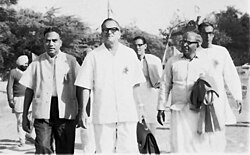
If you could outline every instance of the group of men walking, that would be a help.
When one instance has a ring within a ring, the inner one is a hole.
[[[32,104],[32,114],[36,136],[35,141],[36,154],[65,153],[74,154],[75,134],[76,126],[86,129],[89,127],[87,105],[91,99],[91,115],[94,133],[95,153],[139,153],[136,132],[137,122],[145,118],[150,130],[155,134],[157,123],[163,124],[165,119],[165,110],[170,107],[171,115],[170,128],[171,134],[170,143],[172,152],[203,152],[216,151],[223,152],[225,147],[225,124],[237,122],[228,103],[224,85],[226,83],[241,111],[242,92],[240,80],[232,60],[227,50],[223,47],[211,44],[215,33],[213,25],[208,23],[202,23],[199,27],[199,33],[194,31],[185,33],[181,42],[181,53],[171,57],[167,62],[163,71],[160,59],[152,54],[146,54],[147,44],[145,37],[140,36],[133,38],[135,51],[119,42],[121,35],[121,28],[116,20],[109,18],[103,21],[101,28],[102,45],[89,52],[80,67],[74,57],[61,51],[62,42],[60,29],[53,27],[47,28],[44,32],[44,44],[46,52],[37,57],[23,73],[21,77],[17,79],[18,83],[26,87],[23,102],[22,126],[25,132],[31,133],[31,121],[28,116]],[[193,86],[198,79],[205,76],[209,76],[215,79],[217,88],[216,90],[219,95],[218,99],[206,97],[214,104],[215,112],[221,128],[217,131],[200,133],[197,132],[200,112],[190,110],[190,96]],[[13,101],[17,96],[9,96],[10,107],[14,109]],[[169,106],[169,95],[171,91],[171,102]]]

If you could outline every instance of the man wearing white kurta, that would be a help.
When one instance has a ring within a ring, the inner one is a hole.
[[[171,109],[170,124],[170,148],[172,153],[188,153],[201,152],[208,148],[204,142],[202,137],[197,133],[198,125],[199,113],[192,111],[189,106],[190,102],[190,95],[194,84],[198,78],[205,75],[206,71],[206,67],[203,63],[205,59],[196,55],[196,51],[200,49],[201,37],[197,34],[193,32],[188,32],[183,35],[183,39],[181,44],[182,48],[182,53],[174,56],[169,59],[166,64],[165,68],[163,72],[161,85],[159,93],[159,100],[157,108],[158,110],[157,118],[158,122],[162,125],[165,118],[164,112],[167,107],[167,103],[171,90],[171,96],[172,94],[170,109]]]
[[[118,22],[113,19],[109,18],[102,23],[102,34],[103,44],[99,47],[95,49],[87,55],[82,65],[74,85],[82,88],[82,101],[83,103],[81,119],[79,124],[82,123],[81,127],[86,128],[86,105],[89,98],[89,94],[90,90],[93,91],[94,98],[92,108],[92,119],[94,126],[94,130],[96,146],[96,153],[138,153],[138,148],[136,136],[136,126],[138,121],[138,117],[136,109],[136,103],[133,93],[134,86],[145,81],[144,77],[137,58],[135,52],[131,49],[119,43],[120,34],[120,28]]]
[[[236,106],[238,107],[239,113],[241,113],[242,105],[242,92],[240,79],[235,66],[234,65],[229,53],[226,48],[216,45],[212,44],[214,36],[214,28],[212,24],[206,22],[199,25],[199,31],[203,40],[202,47],[206,49],[196,54],[198,55],[206,57],[208,63],[209,69],[208,74],[214,78],[216,82],[218,89],[220,104],[214,104],[216,113],[222,129],[221,133],[215,136],[215,141],[219,140],[224,139],[224,143],[222,140],[220,146],[214,146],[219,147],[219,151],[224,151],[226,145],[225,134],[225,124],[236,124],[236,118],[229,104],[226,92],[225,86],[226,84],[228,88],[236,102]]]

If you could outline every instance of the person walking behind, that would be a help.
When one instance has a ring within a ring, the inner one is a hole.
[[[203,40],[202,45],[201,45],[205,50],[200,51],[197,55],[203,55],[207,60],[209,68],[208,74],[215,79],[216,84],[218,88],[219,99],[219,103],[215,108],[218,112],[218,118],[221,123],[222,130],[219,134],[215,136],[215,139],[222,141],[218,145],[214,145],[214,149],[218,150],[220,152],[224,152],[226,145],[225,129],[225,125],[234,124],[236,123],[236,118],[229,104],[229,103],[225,87],[225,84],[232,95],[239,113],[241,113],[242,107],[242,95],[241,82],[235,66],[229,53],[227,49],[221,46],[213,44],[214,34],[214,25],[208,22],[202,22],[198,27],[199,32]]]
[[[20,83],[27,87],[25,94],[23,118],[23,129],[28,132],[30,131],[29,124],[30,123],[27,117],[29,107],[32,101],[32,112],[34,119],[34,126],[36,134],[35,144],[36,154],[50,154],[54,153],[53,142],[55,139],[55,154],[73,154],[75,141],[76,118],[78,113],[77,91],[78,91],[74,85],[75,79],[78,73],[79,65],[74,57],[61,51],[62,41],[60,37],[61,31],[55,27],[47,27],[44,32],[44,44],[46,52],[37,57],[37,59],[32,62],[23,75],[20,81]]]
[[[28,133],[25,132],[22,128],[22,123],[23,107],[25,91],[26,87],[19,83],[19,79],[20,80],[22,76],[24,71],[27,69],[28,65],[28,58],[26,55],[22,55],[17,58],[16,63],[17,67],[11,70],[10,73],[8,80],[7,87],[7,95],[10,108],[12,108],[12,112],[15,113],[17,120],[17,131],[19,139],[19,147],[23,147],[25,144],[26,138],[34,141],[34,132]],[[28,114],[28,118],[31,119],[31,109],[29,109]]]
[[[157,105],[159,92],[160,80],[162,73],[162,67],[161,60],[157,57],[151,54],[146,54],[147,44],[146,40],[143,36],[138,36],[133,39],[134,41],[134,47],[139,59],[141,63],[141,67],[143,71],[146,82],[140,84],[138,91],[139,94],[142,102],[144,104],[143,108],[144,108],[145,115],[144,117],[148,127],[149,127],[150,131],[155,135],[157,124],[157,120],[155,116],[157,115]]]
[[[82,112],[81,116],[82,120],[78,123],[84,128],[87,128],[87,122],[86,106],[90,95],[90,91],[93,91],[92,119],[94,126],[94,133],[96,145],[96,153],[139,153],[137,141],[136,130],[137,123],[139,119],[137,112],[136,104],[141,104],[138,98],[134,98],[134,89],[136,89],[136,85],[145,82],[145,79],[135,52],[131,49],[121,44],[119,40],[121,36],[120,27],[117,21],[109,17],[108,19],[104,20],[101,26],[102,32],[101,33],[103,44],[95,49],[87,55],[81,67],[75,83],[75,85],[82,89]]]

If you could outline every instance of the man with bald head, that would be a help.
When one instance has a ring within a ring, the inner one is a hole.
[[[121,36],[120,26],[116,20],[109,18],[102,23],[101,27],[102,31],[101,35],[103,44],[88,54],[85,59],[81,67],[75,83],[75,85],[82,89],[82,113],[80,117],[82,118],[78,124],[82,127],[87,128],[87,122],[86,106],[90,95],[90,91],[93,91],[92,120],[94,127],[94,131],[96,146],[96,153],[139,153],[137,145],[136,130],[138,119],[136,104],[141,104],[138,98],[134,98],[134,91],[139,83],[145,82],[145,79],[135,52],[131,49],[118,42]]]
[[[199,152],[204,149],[203,145],[199,145],[202,141],[201,137],[197,132],[197,128],[199,113],[190,110],[190,95],[194,84],[198,79],[200,77],[205,75],[207,67],[203,65],[204,61],[204,58],[197,55],[197,50],[202,50],[201,47],[202,39],[200,35],[192,31],[186,32],[183,36],[183,40],[181,40],[181,54],[176,55],[168,59],[162,76],[162,80],[159,93],[158,110],[157,120],[162,126],[165,118],[165,111],[167,107],[167,102],[171,91],[172,96],[170,108],[171,113],[170,122],[170,148],[172,153],[188,153]]]
[[[74,57],[61,51],[62,41],[60,37],[61,31],[55,27],[47,27],[44,32],[44,47],[46,52],[42,54],[33,61],[23,75],[23,76],[19,82],[27,87],[25,94],[23,118],[23,129],[28,132],[30,131],[29,122],[26,116],[32,101],[32,109],[34,121],[34,126],[36,133],[35,146],[36,150],[35,154],[50,154],[54,153],[53,142],[55,139],[55,154],[74,154],[75,134],[75,120],[78,113],[77,90],[74,84],[78,71],[79,65]]]

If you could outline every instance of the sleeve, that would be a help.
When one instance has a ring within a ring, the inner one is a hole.
[[[82,64],[79,70],[76,78],[75,85],[83,88],[91,89],[93,88],[94,74],[94,69],[93,54],[91,53],[87,55]]]
[[[14,75],[14,70],[11,70],[9,76],[7,86],[7,95],[9,103],[11,101],[13,101],[13,92],[14,78],[13,73]]]
[[[36,80],[35,78],[33,81],[33,76],[35,71],[35,67],[34,63],[31,63],[29,66],[24,72],[19,82],[21,84],[28,88],[32,89],[33,91],[34,87],[34,83]]]
[[[172,66],[172,59],[170,58],[167,62],[161,78],[161,81],[159,93],[158,104],[157,109],[160,110],[165,110],[167,106],[167,102],[169,97],[170,91],[172,88],[172,81],[173,77]]]
[[[224,66],[223,71],[224,80],[228,88],[232,95],[235,100],[242,100],[242,95],[241,82],[238,73],[230,55],[229,56],[229,52],[225,49],[225,62]]]

